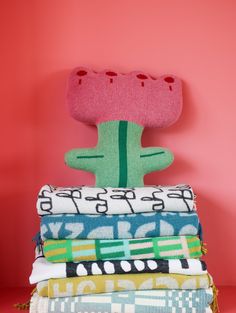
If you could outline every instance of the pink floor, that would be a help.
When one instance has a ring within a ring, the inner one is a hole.
[[[29,298],[30,293],[32,289],[33,288],[14,288],[4,289],[2,288],[0,292],[1,297],[0,298],[0,313],[13,313],[20,312],[20,311],[14,308],[12,304],[19,302],[24,303],[25,301],[26,303]],[[236,287],[219,287],[219,298],[218,296],[219,303],[220,313],[236,313]],[[28,311],[24,311],[22,312],[26,312]]]

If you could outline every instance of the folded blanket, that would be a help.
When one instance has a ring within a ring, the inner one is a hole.
[[[159,211],[189,212],[195,210],[194,195],[191,187],[187,185],[167,186],[155,186],[131,188],[115,188],[109,187],[105,188],[91,187],[57,187],[46,185],[41,188],[38,197],[37,206],[38,214],[40,215],[59,214],[64,213],[68,214],[72,213],[91,214],[126,214]]]
[[[105,312],[110,313],[189,313],[212,313],[211,306],[214,297],[212,288],[207,289],[193,290],[151,290],[120,292],[101,294],[88,295],[72,297],[50,299],[46,297],[40,297],[36,292],[32,297],[30,307],[30,313],[73,313],[77,312],[84,313],[101,313]]]
[[[81,276],[102,275],[136,273],[168,273],[190,275],[202,275],[207,273],[207,270],[205,262],[197,259],[189,259],[157,260],[150,259],[148,260],[127,260],[119,261],[121,260],[107,261],[82,261],[78,263],[69,262],[65,263],[53,263],[49,262],[42,256],[38,256],[33,264],[33,269],[30,278],[30,283],[32,284],[52,278],[61,278]]]
[[[202,256],[202,252],[200,239],[196,236],[173,236],[169,237],[157,237],[141,239],[101,240],[52,240],[45,240],[43,249],[46,259],[51,262],[89,261],[98,260],[119,260],[142,259],[170,259],[193,258],[198,258]]]
[[[51,239],[122,239],[166,236],[189,235],[198,235],[200,227],[198,216],[196,212],[186,213],[156,212],[151,213],[118,215],[96,215],[74,214],[51,215],[43,216],[41,219],[41,236],[42,240]]]
[[[212,280],[209,274],[201,275],[191,275],[193,276],[177,274],[151,273],[145,273],[143,274],[125,274],[121,275],[117,274],[111,275],[95,275],[88,277],[78,277],[54,279],[50,279],[46,281],[39,282],[37,285],[37,291],[39,295],[51,298],[60,297],[74,296],[86,294],[91,294],[112,292],[119,291],[139,290],[168,289],[206,289],[212,286]]]

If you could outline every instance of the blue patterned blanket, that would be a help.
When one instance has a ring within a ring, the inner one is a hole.
[[[42,240],[51,239],[119,239],[140,238],[166,236],[191,235],[201,235],[201,229],[198,216],[196,212],[186,213],[155,212],[151,213],[144,213],[120,215],[95,215],[73,214],[47,215],[43,216],[41,220],[41,236]]]
[[[83,296],[49,299],[46,297],[40,297],[36,294],[31,298],[30,313],[60,313],[64,312],[69,313],[75,312],[84,313],[97,313],[101,312],[116,313],[169,313],[173,312],[178,313],[212,313],[210,306],[213,301],[213,294],[212,289],[186,290],[148,290],[140,291],[120,292],[101,294],[87,295]]]

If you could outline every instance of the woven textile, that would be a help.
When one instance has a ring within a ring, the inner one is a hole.
[[[112,275],[95,275],[87,277],[79,277],[56,279],[50,279],[47,281],[39,282],[37,285],[37,291],[40,296],[46,296],[50,298],[61,297],[74,296],[86,294],[91,294],[112,292],[119,291],[155,289],[206,289],[212,286],[211,278],[208,274],[204,275],[193,276],[177,274],[149,273],[144,274],[134,274]]]
[[[211,288],[207,289],[193,290],[148,290],[138,291],[120,292],[69,297],[50,299],[46,297],[40,297],[36,292],[31,299],[30,313],[102,313],[181,313],[212,313],[210,306],[213,301],[213,292]]]
[[[119,239],[140,238],[164,236],[191,235],[198,235],[200,226],[198,216],[195,212],[187,213],[156,212],[152,213],[117,215],[96,215],[74,214],[49,215],[41,217],[41,234],[42,240],[51,239]]]
[[[196,236],[173,236],[169,237],[156,237],[143,239],[99,240],[46,240],[44,243],[44,254],[47,260],[51,262],[62,262],[104,260],[119,260],[142,259],[170,259],[193,258],[198,258],[202,256],[201,245],[200,239]]]
[[[167,260],[125,260],[121,261],[117,260],[111,261],[82,261],[78,263],[69,262],[65,263],[53,263],[49,262],[42,256],[38,256],[33,265],[33,269],[30,278],[30,283],[32,284],[52,278],[60,278],[81,276],[100,275],[120,274],[135,273],[169,273],[189,275],[199,275],[206,274],[207,270],[205,262],[197,259],[185,259],[177,260],[179,259]]]
[[[41,188],[38,197],[37,205],[38,215],[62,214],[119,214],[125,214],[151,212],[156,211],[161,212],[165,211],[182,212],[189,212],[195,210],[194,195],[191,187],[187,185],[167,186],[157,186],[130,188],[113,188],[109,187],[105,188],[93,187],[57,187],[46,185]]]

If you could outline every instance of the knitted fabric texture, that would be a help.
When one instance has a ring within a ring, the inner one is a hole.
[[[166,75],[158,77],[151,76],[140,71],[134,71],[125,75],[112,71],[104,71],[97,73],[90,69],[82,67],[77,67],[71,73],[68,80],[67,97],[67,102],[72,116],[77,120],[84,123],[93,124],[97,124],[113,120],[125,120],[134,122],[145,127],[158,127],[156,128],[166,127],[174,123],[180,115],[182,108],[182,87],[181,80],[175,76],[171,75]]]
[[[138,291],[118,292],[102,294],[87,295],[72,297],[56,298],[52,299],[45,297],[40,297],[36,292],[31,299],[30,313],[72,313],[76,312],[83,313],[99,313],[103,312],[116,313],[168,313],[172,312],[179,313],[213,313],[210,306],[213,301],[213,294],[212,287],[208,289],[190,290],[146,290]]]
[[[90,187],[57,187],[46,185],[41,188],[38,196],[37,205],[38,215],[65,214],[126,214],[152,212],[190,212],[195,210],[194,195],[191,186],[187,185],[165,186],[152,186],[136,188],[114,188],[110,187],[106,188]]]
[[[143,274],[134,274],[112,275],[95,275],[87,277],[78,277],[58,279],[50,279],[47,281],[39,282],[37,285],[37,291],[39,295],[51,298],[73,296],[81,295],[121,291],[137,290],[169,289],[206,289],[212,286],[212,282],[211,278],[208,274],[204,275],[193,276],[177,274],[149,273],[145,273]]]
[[[98,143],[95,148],[87,149],[76,149],[69,152],[65,155],[65,160],[68,165],[74,168],[81,169],[95,173],[96,177],[96,186],[103,187],[111,186],[116,187],[126,187],[143,186],[143,176],[149,172],[162,169],[171,164],[174,156],[166,149],[160,148],[144,148],[140,146],[141,138],[141,134],[144,126],[162,127],[170,125],[179,117],[182,107],[182,92],[181,83],[179,79],[175,77],[161,77],[154,81],[149,76],[136,72],[125,75],[119,75],[111,71],[106,72],[96,73],[83,68],[76,68],[70,76],[68,86],[68,94],[67,98],[72,116],[81,121],[94,124],[98,124]]]
[[[157,170],[161,170],[169,166],[173,161],[173,154],[167,149],[156,147],[143,148],[141,145],[141,139],[143,127],[131,122],[125,121],[110,121],[98,125],[98,143],[95,148],[85,149],[75,149],[68,152],[65,156],[66,164],[73,168],[85,170],[94,173],[96,177],[96,186],[103,187],[107,187],[111,186],[116,187],[137,187],[144,186],[143,178],[145,174]]]
[[[52,278],[81,277],[83,276],[98,275],[123,274],[131,273],[135,274],[142,273],[167,273],[189,275],[202,275],[207,273],[207,270],[205,262],[197,259],[188,259],[156,260],[152,259],[146,260],[131,260],[87,261],[82,261],[78,263],[69,262],[65,263],[52,263],[47,261],[43,256],[38,256],[33,265],[33,269],[30,278],[30,283],[32,284]]]
[[[143,239],[99,240],[98,239],[94,240],[46,240],[44,243],[44,254],[47,260],[51,262],[59,262],[103,260],[119,260],[142,259],[169,259],[192,258],[199,258],[202,256],[201,243],[198,237],[194,236],[173,236],[169,237],[156,237]]]
[[[156,212],[152,213],[135,214],[119,215],[93,215],[77,214],[49,215],[41,217],[41,231],[40,231],[42,240],[53,239],[119,239],[140,238],[164,236],[191,235],[198,235],[200,227],[198,216],[195,212],[187,213]]]

